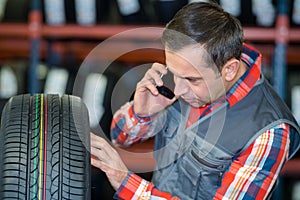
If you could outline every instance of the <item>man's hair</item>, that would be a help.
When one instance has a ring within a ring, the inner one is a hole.
[[[222,9],[218,4],[211,2],[196,2],[188,4],[178,11],[172,20],[167,24],[162,37],[162,41],[165,47],[167,47],[173,51],[177,51],[188,45],[194,44],[198,44],[206,50],[210,56],[207,60],[212,60],[220,72],[225,63],[232,58],[240,59],[243,46],[243,30],[239,21],[234,17]]]

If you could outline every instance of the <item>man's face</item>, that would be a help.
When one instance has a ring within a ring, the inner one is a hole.
[[[212,102],[218,98],[225,94],[225,90],[224,83],[222,77],[216,68],[216,66],[209,66],[205,60],[208,54],[203,48],[197,45],[190,45],[176,52],[166,49],[166,63],[169,68],[169,70],[174,76],[175,87],[174,92],[176,96],[179,96],[185,101],[194,107],[200,107]]]

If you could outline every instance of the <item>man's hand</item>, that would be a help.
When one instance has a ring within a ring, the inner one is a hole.
[[[122,183],[125,179],[128,173],[128,169],[127,168],[121,159],[119,155],[115,149],[104,139],[92,133],[90,134],[91,138],[91,164],[105,172],[113,188],[116,190],[120,187]]]
[[[168,71],[164,65],[158,63],[154,63],[152,66],[146,73],[142,79],[137,85],[134,98],[134,109],[137,115],[142,116],[148,116],[158,112],[162,110],[169,105],[170,105],[176,100],[176,96],[171,100],[162,95],[159,94],[157,89],[156,86],[162,86],[163,82],[161,78],[161,74],[166,75]]]

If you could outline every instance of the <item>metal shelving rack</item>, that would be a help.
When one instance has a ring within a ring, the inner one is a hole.
[[[29,80],[29,84],[28,89],[31,94],[37,92],[36,67],[40,59],[47,56],[47,51],[46,46],[48,39],[54,38],[59,39],[70,39],[74,38],[78,39],[100,41],[124,31],[147,26],[137,25],[108,25],[82,26],[73,24],[69,24],[64,26],[50,26],[42,23],[42,15],[40,9],[40,0],[32,0],[32,9],[29,15],[28,24],[6,23],[0,23],[0,51],[3,52],[1,57],[13,56],[15,55],[28,57],[30,61]],[[252,42],[274,42],[276,48],[272,49],[273,55],[273,69],[272,78],[275,88],[285,100],[286,76],[288,46],[289,42],[300,42],[300,28],[290,28],[287,7],[287,0],[279,0],[278,14],[275,27],[270,28],[256,27],[244,27],[245,39]],[[153,32],[149,32],[145,31],[130,35],[122,41],[126,45],[135,45],[137,39],[147,42],[151,42],[160,37],[161,31]],[[135,57],[129,55],[119,58],[124,61],[134,62],[147,61],[163,60],[164,56],[162,52],[148,51],[146,50]],[[91,50],[92,46],[86,45],[86,52],[79,50],[79,54],[86,55]],[[293,62],[300,62],[300,60],[297,55],[293,54]],[[73,51],[77,51],[76,45],[70,45]],[[299,51],[300,47],[292,47],[295,49]],[[66,50],[63,44],[60,48]],[[84,42],[76,42],[79,43],[84,46]],[[269,53],[271,48],[266,48]],[[147,57],[142,54],[147,53]]]

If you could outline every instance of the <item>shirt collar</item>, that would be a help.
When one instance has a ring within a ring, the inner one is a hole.
[[[244,43],[241,59],[248,67],[248,69],[233,86],[226,94],[226,98],[231,108],[234,105],[246,96],[254,86],[255,84],[259,79],[261,75],[261,63],[262,55],[253,47],[249,45]]]

